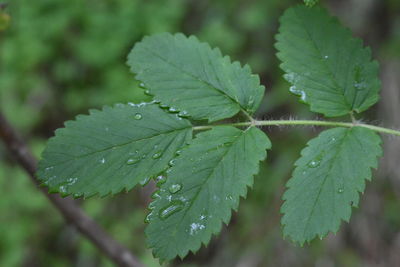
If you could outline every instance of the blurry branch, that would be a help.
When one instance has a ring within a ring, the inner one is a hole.
[[[74,200],[67,198],[62,198],[57,195],[48,194],[46,188],[40,187],[40,183],[35,176],[37,162],[26,145],[7,121],[0,111],[0,138],[4,143],[9,152],[28,174],[37,187],[40,189],[58,210],[66,220],[73,225],[101,251],[109,257],[113,262],[119,266],[130,267],[134,267],[143,266],[134,255],[110,236],[91,218],[78,206]]]

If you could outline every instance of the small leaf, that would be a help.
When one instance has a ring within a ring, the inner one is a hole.
[[[162,260],[171,260],[178,255],[182,258],[190,251],[197,251],[202,243],[207,244],[213,235],[219,232],[223,223],[228,224],[231,217],[231,209],[237,210],[240,197],[245,197],[247,193],[247,187],[253,185],[253,176],[258,172],[259,162],[266,157],[266,149],[271,147],[270,141],[264,133],[255,127],[244,131],[228,126],[220,126],[206,132],[200,133],[182,152],[176,159],[167,176],[167,182],[161,185],[160,190],[154,194],[155,200],[150,204],[151,212],[147,218],[149,222],[146,232],[149,246],[153,248],[154,255]]]
[[[377,159],[382,153],[380,136],[371,130],[359,127],[354,127],[349,129],[341,128],[336,128],[324,131],[316,138],[311,140],[308,145],[301,153],[301,158],[295,163],[296,167],[292,177],[287,184],[288,188],[283,197],[285,201],[281,210],[284,215],[282,221],[284,235],[301,244],[313,240],[317,235],[321,238],[330,232],[337,232],[340,226],[341,220],[349,221],[351,215],[352,207],[357,207],[359,200],[359,192],[363,192],[365,188],[365,179],[371,180],[371,168],[377,168]]]
[[[308,8],[304,6],[298,6],[287,10],[281,19],[281,25],[277,39],[276,47],[280,51],[277,55],[282,62],[281,67],[286,73],[284,77],[292,86],[289,91],[301,97],[301,101],[310,105],[311,111],[321,113],[329,117],[341,116],[353,112],[361,113],[377,102],[380,85],[378,74],[378,63],[371,60],[371,52],[369,48],[363,48],[362,40],[353,38],[349,30],[343,27],[322,8]]]
[[[149,103],[123,105],[119,104],[114,107],[104,107],[103,111],[91,110],[90,115],[77,117],[76,121],[69,121],[65,123],[65,128],[56,131],[56,136],[50,139],[46,148],[42,155],[42,159],[39,165],[38,176],[43,183],[48,186],[51,192],[59,192],[64,195],[72,194],[76,197],[81,196],[89,197],[97,193],[101,196],[118,193],[124,189],[128,190],[139,183],[143,185],[168,167],[168,163],[175,155],[176,151],[186,143],[191,137],[191,124],[186,120],[162,110],[158,105]]]
[[[211,49],[208,44],[199,42],[195,36],[187,37],[182,34],[172,35],[168,33],[162,33],[145,38],[133,48],[128,58],[128,63],[131,67],[132,72],[136,73],[136,79],[143,81],[143,86],[148,89],[148,93],[153,94],[156,100],[169,107],[197,120],[208,119],[210,122],[232,117],[242,109],[250,114],[257,110],[264,93],[264,87],[260,85],[259,76],[251,74],[250,66],[241,67],[238,62],[231,63],[228,56],[223,57],[219,49]]]

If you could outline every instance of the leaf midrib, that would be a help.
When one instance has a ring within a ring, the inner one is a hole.
[[[192,199],[191,203],[185,211],[179,222],[179,226],[181,226],[183,220],[192,206],[196,200],[198,196],[202,190],[207,181],[212,177],[215,172],[215,171],[221,163],[224,158],[231,150],[231,149],[239,138],[243,137],[243,136],[246,132],[247,131],[242,131],[241,134],[236,137],[232,143],[232,145],[227,149],[225,153],[222,154],[220,159],[213,169],[213,170],[204,180],[199,186],[199,188]],[[175,237],[176,235],[172,236]]]
[[[170,134],[174,132],[179,132],[193,127],[189,125],[189,126],[183,128],[175,129],[169,131],[156,134],[152,136],[148,136],[143,138],[132,140],[129,141],[124,143],[110,146],[103,149],[84,154],[76,156],[72,155],[72,158],[69,159],[62,162],[57,163],[56,165],[48,166],[46,167],[54,167],[58,165],[61,165],[74,160],[85,157],[89,156],[109,150],[119,148],[130,144],[134,142],[138,142],[147,140],[164,135],[166,135]],[[55,152],[50,152],[53,153]]]
[[[173,63],[169,61],[168,60],[147,47],[143,46],[145,50],[146,50],[163,61],[164,62],[170,65],[176,69],[189,76],[196,80],[197,80],[207,85],[208,87],[213,89],[221,94],[231,101],[234,104],[238,105],[239,109],[245,111],[246,111],[246,108],[242,106],[239,102],[229,95],[223,89],[219,88],[216,86],[205,80],[201,79],[194,74],[180,68]]]
[[[304,228],[303,233],[303,238],[305,235],[305,233],[309,225],[311,218],[312,217],[315,210],[315,207],[319,199],[322,189],[324,186],[327,180],[330,175],[329,174],[331,170],[333,167],[335,160],[336,162],[337,157],[340,152],[345,140],[348,136],[351,130],[347,129],[346,132],[345,136],[343,136],[341,143],[338,145],[337,146],[338,148],[332,161],[330,165],[329,166],[327,174],[324,179],[316,197],[316,200],[315,200],[311,211],[309,216],[308,217],[307,222]]]
[[[346,97],[345,96],[345,88],[343,88],[338,84],[334,74],[327,64],[323,59],[321,51],[312,37],[312,36],[308,28],[305,24],[301,16],[299,16],[297,11],[295,8],[294,11],[301,22],[309,39],[310,42],[315,49],[316,51],[319,55],[320,61],[327,71],[328,74],[335,85],[335,87],[341,89],[341,94],[346,105],[346,106],[352,110],[354,109],[347,101]]]

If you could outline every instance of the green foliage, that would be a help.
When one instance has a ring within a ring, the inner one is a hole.
[[[290,91],[295,94],[301,96],[301,101],[310,105],[311,111],[321,113],[329,117],[336,117],[354,112],[361,113],[377,102],[380,83],[378,76],[378,63],[371,60],[371,52],[369,48],[363,48],[361,40],[353,38],[351,32],[341,26],[337,20],[329,16],[326,10],[319,8],[308,8],[300,5],[287,10],[281,19],[280,33],[276,37],[277,41],[276,46],[279,50],[278,57],[282,61],[281,68],[286,72],[285,79],[292,84]]]
[[[175,115],[164,112],[157,104],[139,104],[117,105],[113,108],[105,107],[102,111],[91,110],[89,116],[78,116],[76,121],[65,122],[65,128],[56,131],[56,136],[51,139],[43,153],[41,162],[39,166],[38,176],[43,183],[48,186],[51,192],[60,192],[63,196],[72,194],[76,197],[83,196],[87,197],[98,193],[101,197],[110,194],[115,194],[123,190],[129,190],[138,183],[143,185],[168,167],[168,163],[174,156],[177,150],[191,138],[191,128],[190,122]]]
[[[260,105],[264,91],[257,76],[252,74],[248,66],[243,67],[237,62],[233,63],[217,49],[182,34],[163,33],[146,37],[134,46],[128,58],[128,64],[149,95],[154,95],[154,102],[106,107],[101,111],[94,110],[87,116],[78,116],[76,120],[68,122],[49,142],[39,166],[38,177],[54,192],[59,192],[63,195],[84,196],[115,194],[124,189],[129,190],[137,184],[144,184],[156,177],[158,189],[153,195],[146,232],[149,246],[160,260],[170,260],[178,256],[185,257],[189,251],[195,252],[221,229],[222,224],[230,221],[232,209],[237,210],[240,197],[246,197],[248,187],[253,186],[253,176],[259,171],[259,162],[266,157],[266,151],[271,145],[267,136],[255,127],[263,124],[251,117]],[[292,83],[291,92],[301,95],[303,101],[311,106],[311,110],[332,117],[364,111],[377,101],[379,88],[378,65],[371,58],[369,49],[363,48],[361,40],[351,38],[351,33],[343,28],[322,9],[299,6],[286,11],[283,17],[277,44],[286,80]],[[336,232],[342,220],[349,220],[352,206],[358,206],[359,192],[363,192],[366,180],[371,178],[371,168],[377,168],[376,157],[381,155],[380,138],[369,129],[355,127],[355,122],[346,124],[349,128],[337,128],[326,131],[311,141],[296,164],[296,168],[284,196],[285,202],[282,208],[284,233],[295,241],[302,244],[318,236],[323,237],[330,231]],[[248,120],[237,123],[202,125],[200,121],[213,122],[234,117],[240,110]],[[97,60],[107,62],[83,52],[88,61]],[[192,139],[192,131],[209,130],[198,134]],[[248,127],[243,131],[232,126]]]
[[[142,81],[150,94],[155,95],[155,100],[160,101],[162,105],[171,107],[172,111],[179,110],[183,115],[187,115],[197,120],[208,119],[210,122],[232,117],[242,109],[251,114],[257,110],[264,93],[264,87],[260,85],[259,77],[252,74],[248,65],[242,68],[238,62],[231,63],[228,56],[223,57],[219,49],[211,49],[208,44],[199,42],[196,37],[192,36],[188,38],[181,34],[172,35],[164,33],[144,38],[142,42],[136,44],[129,56],[128,63],[131,67],[132,72],[136,73],[136,79]]]
[[[231,217],[231,209],[237,210],[240,197],[246,197],[247,187],[253,185],[253,176],[258,173],[260,161],[266,157],[266,149],[271,147],[270,141],[263,132],[256,128],[250,128],[244,131],[228,126],[221,126],[197,135],[175,160],[167,174],[168,179],[153,196],[154,200],[150,205],[151,212],[147,217],[149,224],[146,230],[149,245],[153,248],[154,255],[164,260],[170,260],[179,255],[182,259],[190,250],[194,252],[198,250],[202,243],[207,244],[210,240],[212,235],[219,232],[223,223],[228,224]]]
[[[357,207],[359,200],[359,192],[364,192],[365,186],[365,179],[371,180],[371,168],[377,168],[378,163],[377,158],[382,155],[381,140],[379,136],[371,130],[358,127],[348,129],[342,128],[336,128],[324,131],[316,138],[312,139],[301,153],[301,157],[295,164],[296,168],[291,179],[287,183],[288,188],[283,197],[285,201],[281,210],[284,214],[282,220],[284,235],[301,244],[318,236],[322,239],[329,231],[337,232],[342,220],[349,222],[352,207]]]

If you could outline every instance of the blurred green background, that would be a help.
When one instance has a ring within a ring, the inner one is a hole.
[[[234,59],[250,65],[255,73],[260,74],[262,82],[266,87],[266,96],[258,113],[257,118],[318,118],[287,92],[289,85],[283,80],[273,45],[278,26],[278,18],[287,7],[302,2],[298,0],[54,0],[9,0],[6,11],[11,17],[9,30],[0,33],[0,108],[28,142],[35,154],[39,157],[47,139],[64,122],[89,109],[119,102],[138,102],[148,100],[125,64],[127,54],[135,43],[145,35],[166,31],[197,35],[199,39],[219,48]],[[301,249],[282,239],[279,210],[285,182],[290,178],[293,164],[308,139],[317,135],[320,129],[264,128],[273,142],[273,148],[247,199],[241,203],[239,212],[234,214],[231,224],[195,255],[164,265],[174,266],[400,266],[400,175],[399,162],[400,140],[385,138],[386,155],[360,203],[360,208],[354,211],[350,224],[345,223],[337,235],[331,235],[325,240],[317,240]],[[111,262],[100,253],[70,225],[66,224],[58,213],[47,201],[6,153],[4,147],[0,143],[0,266],[113,266]],[[358,36],[371,46],[382,67],[382,103],[363,115],[364,120],[400,128],[400,0],[327,0],[321,2]],[[80,201],[82,207],[117,239],[128,247],[148,266],[160,266],[145,246],[144,223],[149,196],[154,188],[151,184],[145,188],[102,199],[96,198]]]

